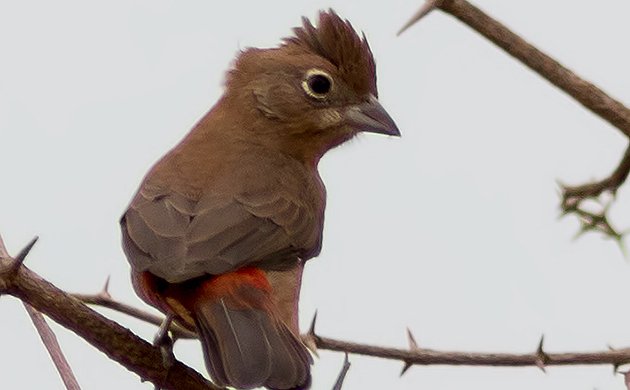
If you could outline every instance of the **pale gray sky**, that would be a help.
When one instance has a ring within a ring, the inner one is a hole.
[[[92,1],[64,0],[0,1],[0,171],[1,175],[0,230],[10,250],[16,251],[36,234],[42,237],[28,260],[28,266],[66,291],[95,292],[111,274],[111,292],[117,299],[141,306],[130,285],[127,264],[120,247],[117,221],[150,164],[176,143],[220,96],[223,76],[239,47],[276,45],[305,16],[314,17],[319,9],[331,7],[366,32],[377,60],[380,97],[404,135],[400,140],[366,135],[331,152],[319,165],[329,194],[323,253],[307,266],[301,304],[302,326],[306,328],[315,309],[319,311],[318,332],[324,336],[388,346],[406,347],[405,327],[411,328],[421,346],[444,350],[531,352],[544,332],[548,351],[580,351],[630,345],[630,315],[625,308],[630,294],[630,266],[613,243],[593,234],[572,242],[578,224],[571,218],[558,220],[557,178],[573,184],[608,174],[619,160],[626,143],[619,133],[459,22],[436,11],[398,39],[395,32],[419,6],[420,1],[281,1],[216,3],[207,1],[128,0]],[[535,0],[522,1],[476,0],[474,2],[574,70],[623,101],[630,102],[629,1]],[[549,368],[546,375],[535,368],[416,367],[398,379],[402,363],[354,356],[344,389],[357,389],[622,390],[623,380],[608,367]],[[0,381],[5,389],[63,389],[61,383],[22,306],[10,296],[0,298]],[[55,325],[60,342],[84,389],[152,389],[73,334]],[[330,389],[342,364],[343,354],[321,351],[313,369],[314,389]],[[176,356],[205,373],[199,343],[189,340],[176,345]],[[623,189],[613,210],[613,220],[621,227],[630,227],[628,190]],[[106,313],[149,340],[156,329],[115,313]]]

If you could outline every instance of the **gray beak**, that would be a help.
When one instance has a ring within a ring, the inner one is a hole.
[[[370,96],[370,101],[349,107],[345,112],[344,116],[346,123],[357,131],[377,133],[393,136],[400,136],[400,132],[393,120],[374,96]]]

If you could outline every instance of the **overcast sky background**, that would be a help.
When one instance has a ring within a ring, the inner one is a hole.
[[[544,332],[547,352],[603,350],[608,346],[630,346],[630,266],[614,243],[592,233],[572,242],[578,223],[572,218],[559,219],[556,179],[575,184],[609,174],[622,155],[626,140],[614,129],[453,18],[436,11],[397,39],[395,33],[420,5],[420,1],[282,1],[214,3],[209,1],[125,0],[0,1],[0,232],[13,254],[35,235],[42,237],[26,264],[65,291],[97,292],[109,274],[114,298],[140,306],[128,278],[128,265],[122,253],[117,222],[147,169],[183,136],[221,95],[224,73],[239,48],[275,46],[304,16],[314,17],[319,9],[331,7],[367,34],[376,57],[381,100],[404,134],[400,140],[366,134],[326,155],[319,166],[329,194],[323,253],[306,267],[301,300],[301,325],[305,330],[316,308],[319,313],[317,333],[330,337],[386,346],[406,347],[405,327],[411,328],[421,346],[441,350],[515,352],[532,352]],[[623,0],[518,0],[474,0],[476,4],[539,47],[619,99],[630,103],[630,56],[628,47],[630,2]],[[624,390],[622,376],[611,374],[611,366],[550,368],[546,375],[536,368],[415,367],[399,379],[402,363],[352,355],[345,389]],[[64,389],[21,303],[3,295],[0,299],[0,387],[4,389]],[[149,389],[153,388],[65,329],[53,326],[83,389]],[[342,365],[343,354],[322,351],[313,368],[314,389],[330,389]],[[193,340],[176,343],[176,356],[205,373],[200,346]],[[630,227],[630,193],[623,188],[613,209],[613,221],[621,228]],[[150,341],[156,328],[115,313],[105,313]]]

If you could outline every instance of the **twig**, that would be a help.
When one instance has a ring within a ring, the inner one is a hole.
[[[575,213],[583,224],[580,233],[590,230],[597,230],[615,239],[621,244],[623,235],[610,225],[607,215],[608,207],[604,207],[601,212],[593,213],[581,207],[582,202],[587,199],[595,199],[606,190],[614,196],[619,188],[626,180],[630,171],[630,146],[626,150],[622,159],[615,170],[608,177],[603,180],[576,186],[569,186],[561,185],[562,193],[562,201],[561,206],[563,214]]]
[[[145,322],[158,326],[162,324],[163,320],[163,316],[159,316],[137,308],[127,304],[113,300],[109,294],[104,294],[102,292],[97,294],[70,294],[70,295],[86,304],[100,306],[125,314]],[[175,339],[197,339],[197,334],[181,326],[176,323],[172,323],[169,329]]]
[[[458,19],[470,27],[576,100],[589,110],[618,129],[626,136],[630,138],[630,110],[622,103],[608,95],[597,86],[585,80],[511,31],[505,26],[465,0],[428,0],[403,28],[401,32],[414,24],[434,8],[438,8]],[[614,193],[625,181],[630,170],[630,147],[615,171],[607,178],[601,181],[573,187],[563,187],[562,212],[576,214],[582,224],[582,232],[595,230],[613,238],[622,246],[622,234],[612,227],[607,217],[605,210],[600,213],[592,213],[580,207],[581,202],[589,198],[595,198],[604,191],[608,190]]]
[[[598,196],[605,191],[610,191],[614,196],[618,189],[626,180],[630,171],[630,147],[628,147],[625,152],[622,159],[615,170],[608,177],[603,180],[576,186],[567,186],[563,187],[563,208],[565,205],[569,208],[576,204],[579,200],[587,198],[593,198]]]
[[[194,370],[178,361],[174,362],[167,375],[162,363],[162,357],[160,349],[141,339],[115,322],[104,317],[73,297],[52,285],[24,266],[20,267],[16,273],[12,275],[15,265],[14,259],[2,258],[0,262],[0,294],[10,294],[29,304],[63,326],[73,331],[109,357],[139,375],[142,380],[148,380],[164,389],[195,389],[200,390],[219,389]]]
[[[595,352],[575,353],[544,353],[545,359],[541,359],[541,354],[540,350],[533,353],[525,354],[495,353],[451,352],[420,348],[413,350],[408,350],[375,346],[344,341],[324,337],[315,336],[316,346],[321,349],[351,353],[388,359],[399,360],[411,365],[456,365],[479,366],[527,366],[544,367],[554,365],[596,365],[609,364],[617,366],[630,362],[630,348]]]
[[[438,351],[433,349],[419,348],[412,334],[408,330],[409,349],[401,349],[375,346],[338,340],[320,336],[315,333],[315,314],[310,328],[308,332],[302,336],[305,343],[313,348],[343,352],[402,361],[406,365],[459,365],[482,366],[533,366],[541,368],[551,365],[593,365],[610,364],[616,367],[623,364],[630,363],[630,348],[580,353],[548,353],[543,350],[543,337],[539,342],[535,352],[527,354],[459,352]],[[145,315],[133,316],[143,321],[147,316]],[[156,322],[148,321],[158,326],[161,320]],[[136,308],[136,312],[143,312]],[[107,306],[116,310],[113,306]]]
[[[345,378],[351,366],[351,364],[349,360],[348,353],[345,353],[344,361],[342,367],[342,368],[334,385],[332,390],[340,390],[342,389]]]
[[[218,389],[193,370],[177,361],[170,370],[168,377],[164,378],[161,351],[120,326],[88,308],[72,296],[59,290],[23,266],[11,280],[3,285],[4,277],[12,268],[12,259],[0,259],[0,294],[9,293],[29,303],[64,326],[72,330],[109,356],[145,379],[153,382],[166,389],[184,386],[188,389]],[[408,365],[528,366],[535,366],[543,369],[548,366],[557,365],[593,365],[610,364],[616,368],[623,364],[630,363],[630,348],[580,353],[548,353],[543,350],[542,338],[535,352],[526,354],[457,352],[441,351],[419,347],[409,331],[408,335],[410,345],[409,349],[390,348],[350,342],[319,336],[315,332],[315,320],[308,333],[303,336],[306,343],[312,343],[312,347],[322,349],[396,360]],[[128,306],[120,303],[112,304],[113,299],[94,299],[95,295],[82,295],[91,303],[100,305],[129,314],[136,318],[158,325],[162,320],[153,321],[153,316],[138,309],[128,310]]]
[[[67,390],[80,390],[80,387],[76,378],[62,351],[57,339],[54,333],[47,323],[44,317],[41,313],[25,302],[22,302],[25,308],[38,332],[39,335],[56,367],[59,374]]]
[[[443,11],[457,18],[546,79],[557,87],[571,96],[585,107],[620,130],[620,131],[630,138],[630,110],[620,102],[612,98],[595,85],[581,78],[573,72],[514,33],[505,26],[465,0],[439,0],[435,5]]]

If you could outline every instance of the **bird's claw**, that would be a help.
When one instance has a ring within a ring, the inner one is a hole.
[[[163,365],[166,371],[166,375],[167,377],[174,363],[175,359],[173,349],[174,342],[169,333],[170,326],[173,320],[173,316],[169,314],[165,318],[161,324],[153,340],[153,345],[160,348],[160,353],[161,351]],[[153,390],[162,390],[157,384]]]

